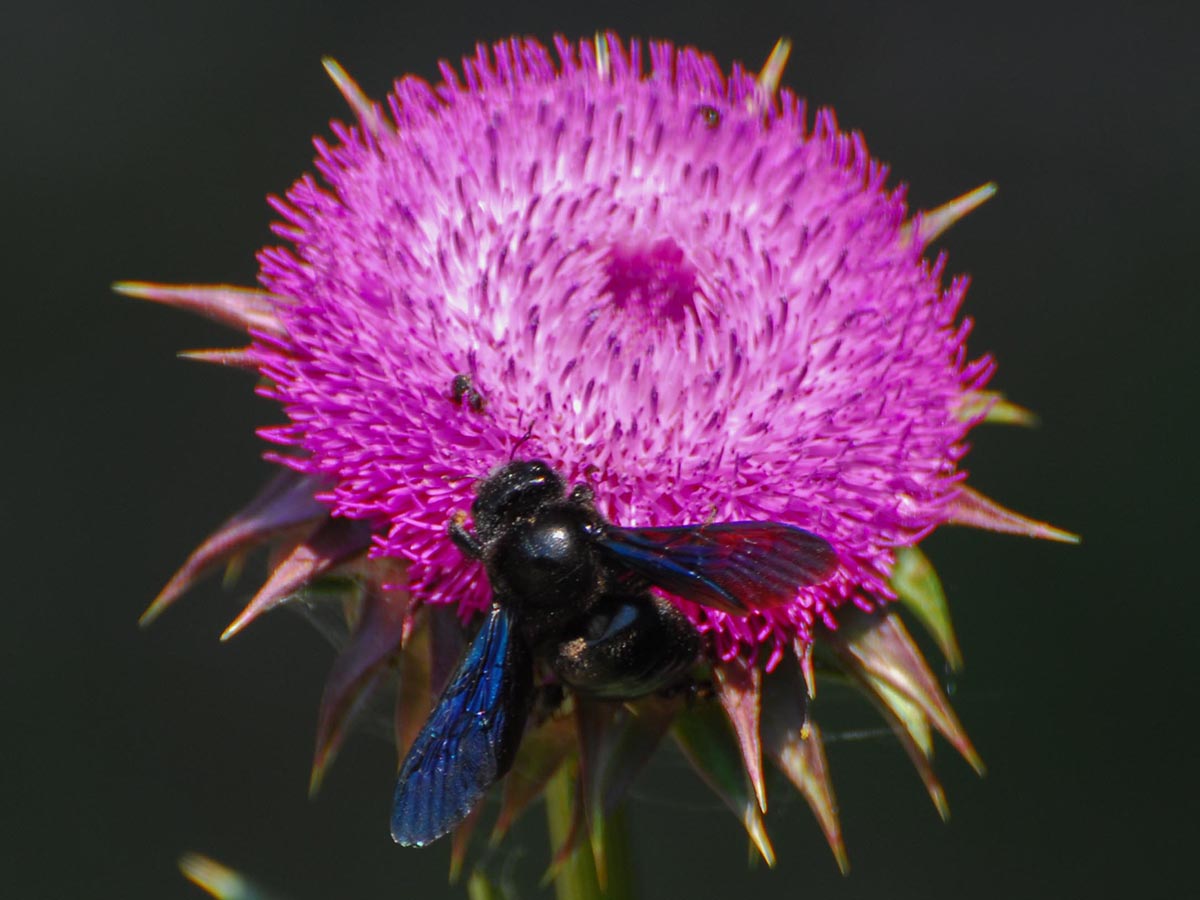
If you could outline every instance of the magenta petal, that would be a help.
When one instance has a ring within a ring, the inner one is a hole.
[[[371,541],[370,527],[364,522],[334,518],[323,523],[291,552],[273,571],[265,584],[222,635],[222,641],[231,638],[258,616],[282,602],[313,580],[366,551]]]
[[[767,803],[763,773],[760,728],[762,688],[762,671],[756,666],[737,657],[713,667],[715,689],[736,736],[747,774],[754,789],[760,810],[766,813]]]
[[[397,756],[397,766],[401,765],[432,708],[435,696],[430,684],[430,632],[427,607],[416,612],[410,637],[406,640],[400,662],[400,680],[397,692],[393,720],[394,737]]]
[[[732,736],[725,716],[711,704],[696,704],[682,712],[674,721],[672,734],[684,755],[695,771],[741,821],[748,835],[767,864],[774,867],[775,856],[753,788],[749,783],[739,751]]]
[[[976,209],[996,194],[997,186],[989,182],[974,189],[934,209],[921,213],[916,221],[908,223],[905,227],[914,233],[918,242],[923,245],[930,244],[965,216]],[[914,229],[915,222],[919,222],[918,226]]]
[[[577,716],[581,759],[581,777],[589,813],[594,817],[610,816],[618,809],[632,783],[663,739],[684,702],[683,695],[665,696],[651,695],[621,704],[578,698]]]
[[[603,888],[607,878],[607,816],[603,806],[603,788],[609,752],[618,728],[617,716],[622,707],[616,702],[576,697],[576,714],[579,742],[579,791],[588,829],[588,835],[598,881]]]
[[[915,705],[923,716],[951,743],[976,771],[982,774],[985,767],[919,649],[896,613],[888,611],[872,614],[860,614],[850,618],[845,627],[828,638],[849,674],[861,673],[872,686],[879,685],[897,691]]]
[[[318,715],[317,739],[309,793],[316,794],[325,773],[340,747],[354,714],[375,687],[400,649],[410,625],[410,596],[407,589],[372,584],[364,595],[357,624],[349,642],[336,659],[325,686]]]
[[[258,360],[249,346],[239,348],[212,348],[181,351],[177,354],[180,358],[192,361],[256,372],[258,368]]]
[[[670,697],[652,695],[624,703],[576,698],[576,716],[580,757],[580,783],[595,865],[599,878],[604,879],[608,858],[609,818],[617,812],[630,786],[660,744],[683,703],[682,694]]]
[[[1008,509],[978,492],[963,485],[950,507],[949,523],[988,530],[1068,543],[1080,543],[1079,536],[1037,520],[1031,519]]]
[[[219,323],[248,332],[254,330],[271,334],[282,335],[284,330],[277,314],[277,308],[290,301],[262,290],[225,285],[172,285],[144,282],[119,282],[113,285],[113,290],[126,296],[157,302],[196,313]]]
[[[609,816],[619,807],[634,779],[647,763],[667,733],[676,715],[682,707],[684,701],[681,695],[670,697],[652,695],[626,703],[618,715],[619,726],[605,751],[605,769],[599,793],[601,812]]]
[[[933,745],[928,721],[917,705],[908,697],[885,684],[865,678],[862,674],[851,672],[850,678],[862,691],[888,723],[894,735],[908,756],[922,781],[930,798],[943,821],[949,821],[950,811],[945,792],[933,768],[932,761]]]
[[[178,861],[179,867],[185,878],[203,890],[215,900],[271,900],[275,895],[268,892],[238,872],[204,855],[190,852],[184,854]]]
[[[373,135],[377,135],[387,130],[388,126],[382,115],[378,105],[370,100],[355,81],[337,61],[330,57],[325,57],[321,60],[327,73],[365,129]]]
[[[542,792],[549,780],[564,762],[577,743],[575,721],[568,715],[555,715],[528,730],[524,736],[512,768],[505,778],[501,806],[489,841],[493,846],[499,843],[513,823]]]
[[[765,749],[780,769],[803,795],[818,821],[842,873],[848,873],[849,863],[842,835],[837,803],[820,731],[816,725],[808,721],[807,689],[797,665],[786,660],[766,679],[763,704],[762,738]]]
[[[466,649],[463,627],[457,620],[452,609],[447,607],[429,608],[430,646],[429,681],[430,689],[434,697],[440,695]]]
[[[143,626],[147,625],[184,593],[211,567],[276,537],[288,530],[326,516],[329,509],[313,497],[322,488],[323,480],[284,469],[274,477],[248,505],[229,519],[206,539],[189,557],[142,615],[140,621]]]
[[[433,706],[434,700],[441,692],[462,655],[465,647],[463,630],[449,607],[426,607],[421,608],[414,617],[411,640],[407,639],[401,663],[400,684],[396,700],[394,727],[398,762],[402,762]]]

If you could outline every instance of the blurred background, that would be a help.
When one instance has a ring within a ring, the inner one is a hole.
[[[311,164],[310,137],[348,114],[318,60],[332,54],[378,99],[402,72],[436,78],[436,62],[511,33],[586,35],[601,27],[684,42],[757,69],[780,34],[796,41],[784,82],[817,106],[831,105],[926,209],[992,179],[1000,194],[943,239],[952,273],[971,273],[972,349],[993,352],[1001,365],[994,385],[1041,414],[1040,429],[980,429],[968,463],[975,486],[1016,509],[1084,534],[1079,549],[947,528],[925,545],[946,582],[967,662],[953,701],[990,768],[981,781],[943,744],[939,765],[954,816],[943,826],[894,740],[867,734],[829,748],[853,870],[842,878],[804,804],[776,789],[768,819],[780,865],[748,869],[744,833],[669,749],[641,781],[631,810],[644,897],[956,897],[1170,896],[1194,886],[1197,780],[1190,719],[1198,707],[1196,581],[1182,573],[1195,541],[1196,279],[1200,71],[1195,4],[932,3],[890,4],[853,2],[522,4],[112,1],[13,5],[0,34],[2,250],[6,283],[2,513],[6,598],[0,785],[0,881],[14,898],[198,898],[175,868],[180,852],[199,849],[295,899],[463,896],[444,885],[449,847],[401,851],[386,833],[394,763],[391,746],[364,734],[351,739],[315,802],[305,798],[317,703],[332,651],[299,618],[278,612],[225,646],[216,639],[253,587],[207,582],[145,633],[135,618],[197,541],[255,491],[267,472],[253,428],[276,417],[245,376],[174,360],[176,349],[220,344],[228,334],[204,321],[109,294],[114,279],[254,283],[254,250],[270,241],[265,193],[282,191]],[[534,812],[514,837],[505,865],[530,894],[547,856],[543,824]]]

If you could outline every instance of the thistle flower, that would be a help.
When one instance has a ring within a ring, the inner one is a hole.
[[[364,698],[399,671],[396,740],[403,755],[462,646],[461,629],[493,602],[485,573],[447,538],[447,524],[470,509],[476,482],[514,457],[545,460],[569,482],[590,486],[601,514],[624,527],[749,520],[792,524],[824,537],[838,554],[833,576],[797,590],[792,602],[738,616],[674,597],[705,647],[695,678],[711,681],[717,702],[655,696],[622,705],[574,698],[574,715],[552,711],[530,726],[506,783],[495,833],[501,835],[561,767],[579,772],[581,801],[559,857],[585,832],[603,870],[605,824],[637,770],[666,733],[738,815],[767,861],[774,857],[765,829],[764,750],[810,802],[843,868],[846,863],[820,730],[806,713],[819,671],[851,682],[870,698],[893,727],[943,815],[946,801],[931,767],[932,731],[942,733],[977,770],[982,764],[891,601],[903,601],[956,667],[961,661],[935,572],[916,545],[940,524],[961,524],[1066,541],[1073,536],[1010,512],[966,486],[961,465],[968,430],[985,421],[1027,422],[1029,414],[986,389],[995,365],[966,351],[970,321],[958,318],[967,280],[944,280],[945,257],[926,258],[928,244],[995,191],[988,184],[930,213],[913,215],[859,135],[841,133],[827,109],[810,122],[803,103],[779,83],[790,45],[781,40],[758,75],[664,43],[625,45],[611,35],[549,51],[530,39],[483,47],[434,87],[412,76],[398,81],[384,108],[370,101],[334,61],[325,65],[359,120],[316,142],[316,170],[272,202],[282,244],[259,253],[261,289],[121,283],[120,292],[197,311],[249,333],[248,346],[184,355],[261,374],[261,393],[282,405],[287,423],[262,429],[281,471],[264,492],[201,545],[145,613],[152,620],[210,567],[266,543],[275,548],[271,576],[225,633],[227,638],[273,606],[339,593],[351,634],[336,661],[320,708],[314,790]],[[455,838],[459,864],[474,816]]]

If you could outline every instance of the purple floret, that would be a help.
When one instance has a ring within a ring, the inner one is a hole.
[[[869,157],[860,136],[841,134],[827,110],[808,128],[803,104],[787,90],[765,97],[753,76],[736,67],[727,78],[710,56],[665,44],[624,46],[610,37],[607,62],[599,64],[592,43],[556,43],[557,56],[531,40],[516,40],[483,49],[435,87],[411,76],[397,83],[389,102],[394,128],[335,127],[336,143],[317,142],[319,179],[306,175],[274,206],[284,219],[274,229],[288,244],[261,252],[261,282],[292,302],[277,311],[285,334],[258,335],[254,352],[290,422],[263,434],[288,448],[287,464],[327,480],[334,514],[381,523],[373,553],[408,560],[414,599],[476,611],[491,602],[486,578],[445,536],[452,514],[470,509],[474,482],[511,458],[543,458],[572,482],[588,482],[604,515],[624,527],[764,519],[800,526],[829,540],[841,563],[830,581],[800,590],[791,605],[741,618],[678,601],[722,658],[809,641],[814,623],[832,624],[840,604],[870,605],[888,597],[894,547],[910,545],[943,522],[960,482],[966,424],[954,414],[965,392],[982,388],[993,370],[989,358],[967,361],[968,322],[957,318],[966,280],[942,284],[942,262],[931,263],[910,231],[903,191],[885,187],[886,169]],[[451,387],[457,375],[467,374],[482,403],[465,403]]]

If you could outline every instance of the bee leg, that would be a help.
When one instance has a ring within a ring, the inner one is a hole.
[[[708,700],[715,696],[715,691],[712,681],[708,680],[694,681],[687,685],[687,695],[689,703]]]
[[[536,690],[531,715],[534,724],[540,724],[555,715],[559,713],[566,697],[563,685],[558,682],[551,682],[540,685]]]
[[[464,523],[466,517],[465,513],[459,512],[454,514],[447,526],[448,534],[457,547],[467,556],[477,560],[482,559],[483,549],[476,536],[466,529]]]
[[[689,679],[663,688],[656,692],[657,696],[667,699],[683,696],[688,707],[695,703],[711,699],[714,695],[713,683],[709,680],[701,680]]]
[[[589,507],[593,506],[594,494],[593,490],[589,485],[582,483],[577,483],[573,487],[569,495],[568,500],[573,504]]]

